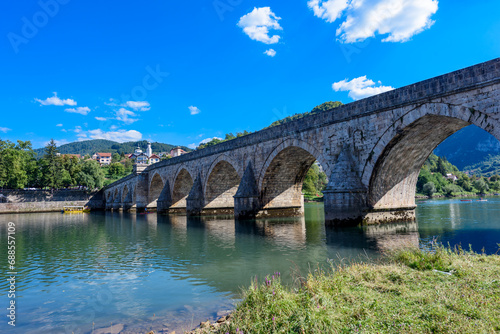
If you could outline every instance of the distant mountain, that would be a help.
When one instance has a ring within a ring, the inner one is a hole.
[[[98,139],[85,141],[75,142],[62,145],[57,148],[61,154],[79,154],[83,156],[88,154],[92,156],[93,154],[98,152],[107,153],[133,153],[138,146],[144,151],[147,149],[147,142],[146,140],[135,142],[120,143],[108,140]],[[168,152],[173,148],[178,146],[174,145],[154,142],[151,145],[153,153]],[[34,150],[40,158],[44,153],[44,148]],[[187,152],[193,151],[192,150],[184,146],[179,146]]]
[[[462,171],[470,170],[470,166],[478,164],[490,159],[490,155],[494,157],[500,155],[500,142],[494,137],[485,131],[476,126],[472,125],[458,131],[440,144],[433,152],[438,156],[446,156],[447,160],[457,167]],[[479,166],[475,166],[476,170]]]

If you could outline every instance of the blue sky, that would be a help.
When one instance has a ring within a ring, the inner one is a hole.
[[[401,0],[302,0],[293,2],[272,0],[138,1],[51,0],[31,1],[2,1],[0,13],[0,76],[0,91],[3,110],[0,120],[0,139],[31,140],[35,148],[43,146],[51,137],[61,143],[96,138],[120,141],[147,139],[171,144],[194,145],[207,138],[222,137],[225,133],[259,130],[277,119],[309,110],[326,101],[341,101],[345,103],[495,58],[500,56],[500,2],[496,0],[471,1]]]

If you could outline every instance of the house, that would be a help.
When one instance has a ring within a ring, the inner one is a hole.
[[[142,153],[138,155],[135,155],[134,159],[135,159],[137,164],[148,164],[149,157],[148,157],[146,153]]]
[[[447,173],[446,175],[446,179],[451,180],[454,182],[458,180],[458,177],[450,173]]]
[[[170,155],[173,157],[182,156],[180,155],[186,154],[188,153],[181,148],[179,147],[175,147],[177,148],[173,148],[170,152]]]
[[[154,154],[153,154],[149,157],[149,161],[151,165],[152,164],[156,163],[160,161],[160,157]]]
[[[106,165],[107,165],[111,164],[111,160],[112,154],[110,153],[97,153],[97,160],[100,164],[101,166]]]

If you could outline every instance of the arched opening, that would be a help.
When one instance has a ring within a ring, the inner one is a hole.
[[[153,177],[150,183],[149,190],[149,198],[148,203],[149,201],[148,207],[157,207],[157,201],[160,196],[161,192],[163,189],[164,185],[163,181],[161,177],[157,172]]]
[[[234,208],[234,196],[238,189],[241,179],[233,166],[226,161],[223,160],[218,162],[212,170],[208,178],[205,189],[205,208]]]
[[[127,202],[128,197],[129,193],[129,190],[127,185],[125,185],[122,192],[122,200],[120,201],[125,202]]]
[[[386,146],[375,164],[370,180],[368,199],[368,206],[374,209],[410,208],[415,207],[415,193],[417,181],[421,168],[429,156],[438,145],[455,132],[471,124],[458,118],[435,115],[426,115],[400,130]]]
[[[119,201],[120,199],[119,195],[118,188],[116,188],[114,194],[113,198],[115,203]]]
[[[284,149],[275,156],[269,164],[261,181],[261,201],[263,209],[286,208],[303,208],[303,203],[302,186],[308,170],[317,159],[311,153],[299,147],[292,146]]]
[[[172,208],[186,208],[186,199],[190,191],[193,186],[193,179],[187,170],[182,169],[177,176],[174,184],[172,198]]]

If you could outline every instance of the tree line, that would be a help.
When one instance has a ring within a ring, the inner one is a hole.
[[[76,157],[67,155],[59,155],[55,141],[51,140],[44,149],[44,155],[39,159],[33,149],[30,141],[21,141],[19,140],[15,143],[8,141],[0,140],[0,188],[15,189],[31,188],[48,189],[56,189],[74,187],[83,187],[89,190],[98,189],[103,187],[105,179],[104,172],[97,161],[93,160],[81,160]]]
[[[430,197],[435,196],[446,196],[450,197],[471,194],[485,194],[489,192],[495,192],[500,191],[500,175],[494,175],[489,178],[482,176],[478,176],[474,175],[470,176],[465,173],[459,171],[457,167],[447,161],[446,157],[439,157],[432,154],[426,161],[420,172],[417,183],[417,194],[425,195]],[[455,176],[456,180],[452,177]]]

